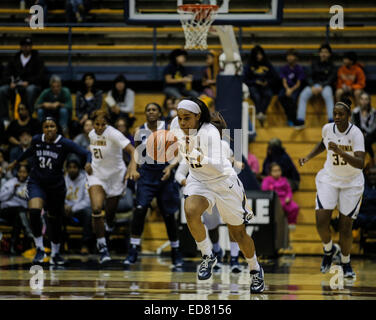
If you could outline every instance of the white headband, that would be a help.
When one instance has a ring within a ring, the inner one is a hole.
[[[177,109],[184,109],[193,113],[197,114],[201,113],[201,110],[198,104],[193,101],[189,100],[183,100],[179,102]]]

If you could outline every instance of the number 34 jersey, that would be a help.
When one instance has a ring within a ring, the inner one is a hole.
[[[347,179],[359,175],[363,171],[352,166],[348,163],[339,155],[328,149],[328,145],[330,141],[336,143],[340,149],[353,156],[355,152],[363,152],[365,151],[363,134],[359,128],[350,123],[346,131],[344,132],[340,132],[334,123],[327,123],[322,129],[322,134],[323,142],[327,150],[327,158],[324,167],[327,174],[335,178]]]
[[[93,175],[101,179],[106,179],[111,176],[119,173],[126,168],[123,159],[123,150],[131,141],[123,135],[120,131],[111,126],[107,125],[107,126],[102,135],[97,135],[94,129],[89,133],[90,145],[90,150],[92,154],[92,161]]]

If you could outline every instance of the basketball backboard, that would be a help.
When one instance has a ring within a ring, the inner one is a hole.
[[[206,0],[205,3],[213,4],[217,4],[219,8],[217,17],[213,24],[216,25],[232,25],[237,26],[265,24],[278,24],[282,21],[283,7],[283,0]],[[193,0],[125,0],[125,6],[124,11],[126,23],[130,25],[145,25],[152,26],[177,25],[181,24],[179,15],[177,11],[178,5],[197,3],[202,3],[201,1]]]

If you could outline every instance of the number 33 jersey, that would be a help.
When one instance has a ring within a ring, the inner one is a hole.
[[[131,141],[122,134],[122,133],[113,127],[108,125],[102,135],[97,135],[94,129],[89,133],[90,145],[90,150],[92,154],[92,161],[93,175],[101,179],[106,179],[111,176],[118,174],[125,168],[125,164],[123,160],[123,150]]]
[[[363,134],[359,128],[350,123],[345,132],[340,132],[334,123],[327,123],[322,129],[322,134],[323,142],[327,150],[327,158],[324,166],[325,170],[330,176],[338,178],[347,178],[354,177],[362,173],[362,170],[352,166],[348,163],[339,155],[328,149],[328,145],[330,141],[336,143],[340,149],[353,156],[355,152],[363,152],[365,151]]]

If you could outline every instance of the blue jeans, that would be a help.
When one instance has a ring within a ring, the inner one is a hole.
[[[310,86],[306,86],[300,95],[298,105],[297,120],[300,121],[305,122],[307,104],[309,99],[313,96],[312,91]],[[334,100],[333,95],[333,91],[331,87],[327,85],[327,86],[323,87],[321,94],[325,102],[327,111],[328,119],[328,120],[332,120],[333,118]],[[316,84],[315,83],[314,87],[318,87],[320,85]]]
[[[67,108],[61,107],[57,110],[48,110],[43,108],[39,108],[37,112],[39,121],[42,122],[46,116],[52,116],[56,118],[57,118],[58,123],[64,131],[68,128],[69,116],[69,111]]]
[[[199,95],[196,91],[192,90],[181,89],[179,90],[178,88],[170,86],[166,86],[163,91],[167,96],[171,96],[179,99],[185,96],[185,97],[192,96],[197,98]]]
[[[261,113],[265,114],[272,98],[273,96],[273,92],[268,86],[264,87],[256,85],[252,86],[249,86],[249,89],[250,95],[255,104],[256,112],[257,113]]]

